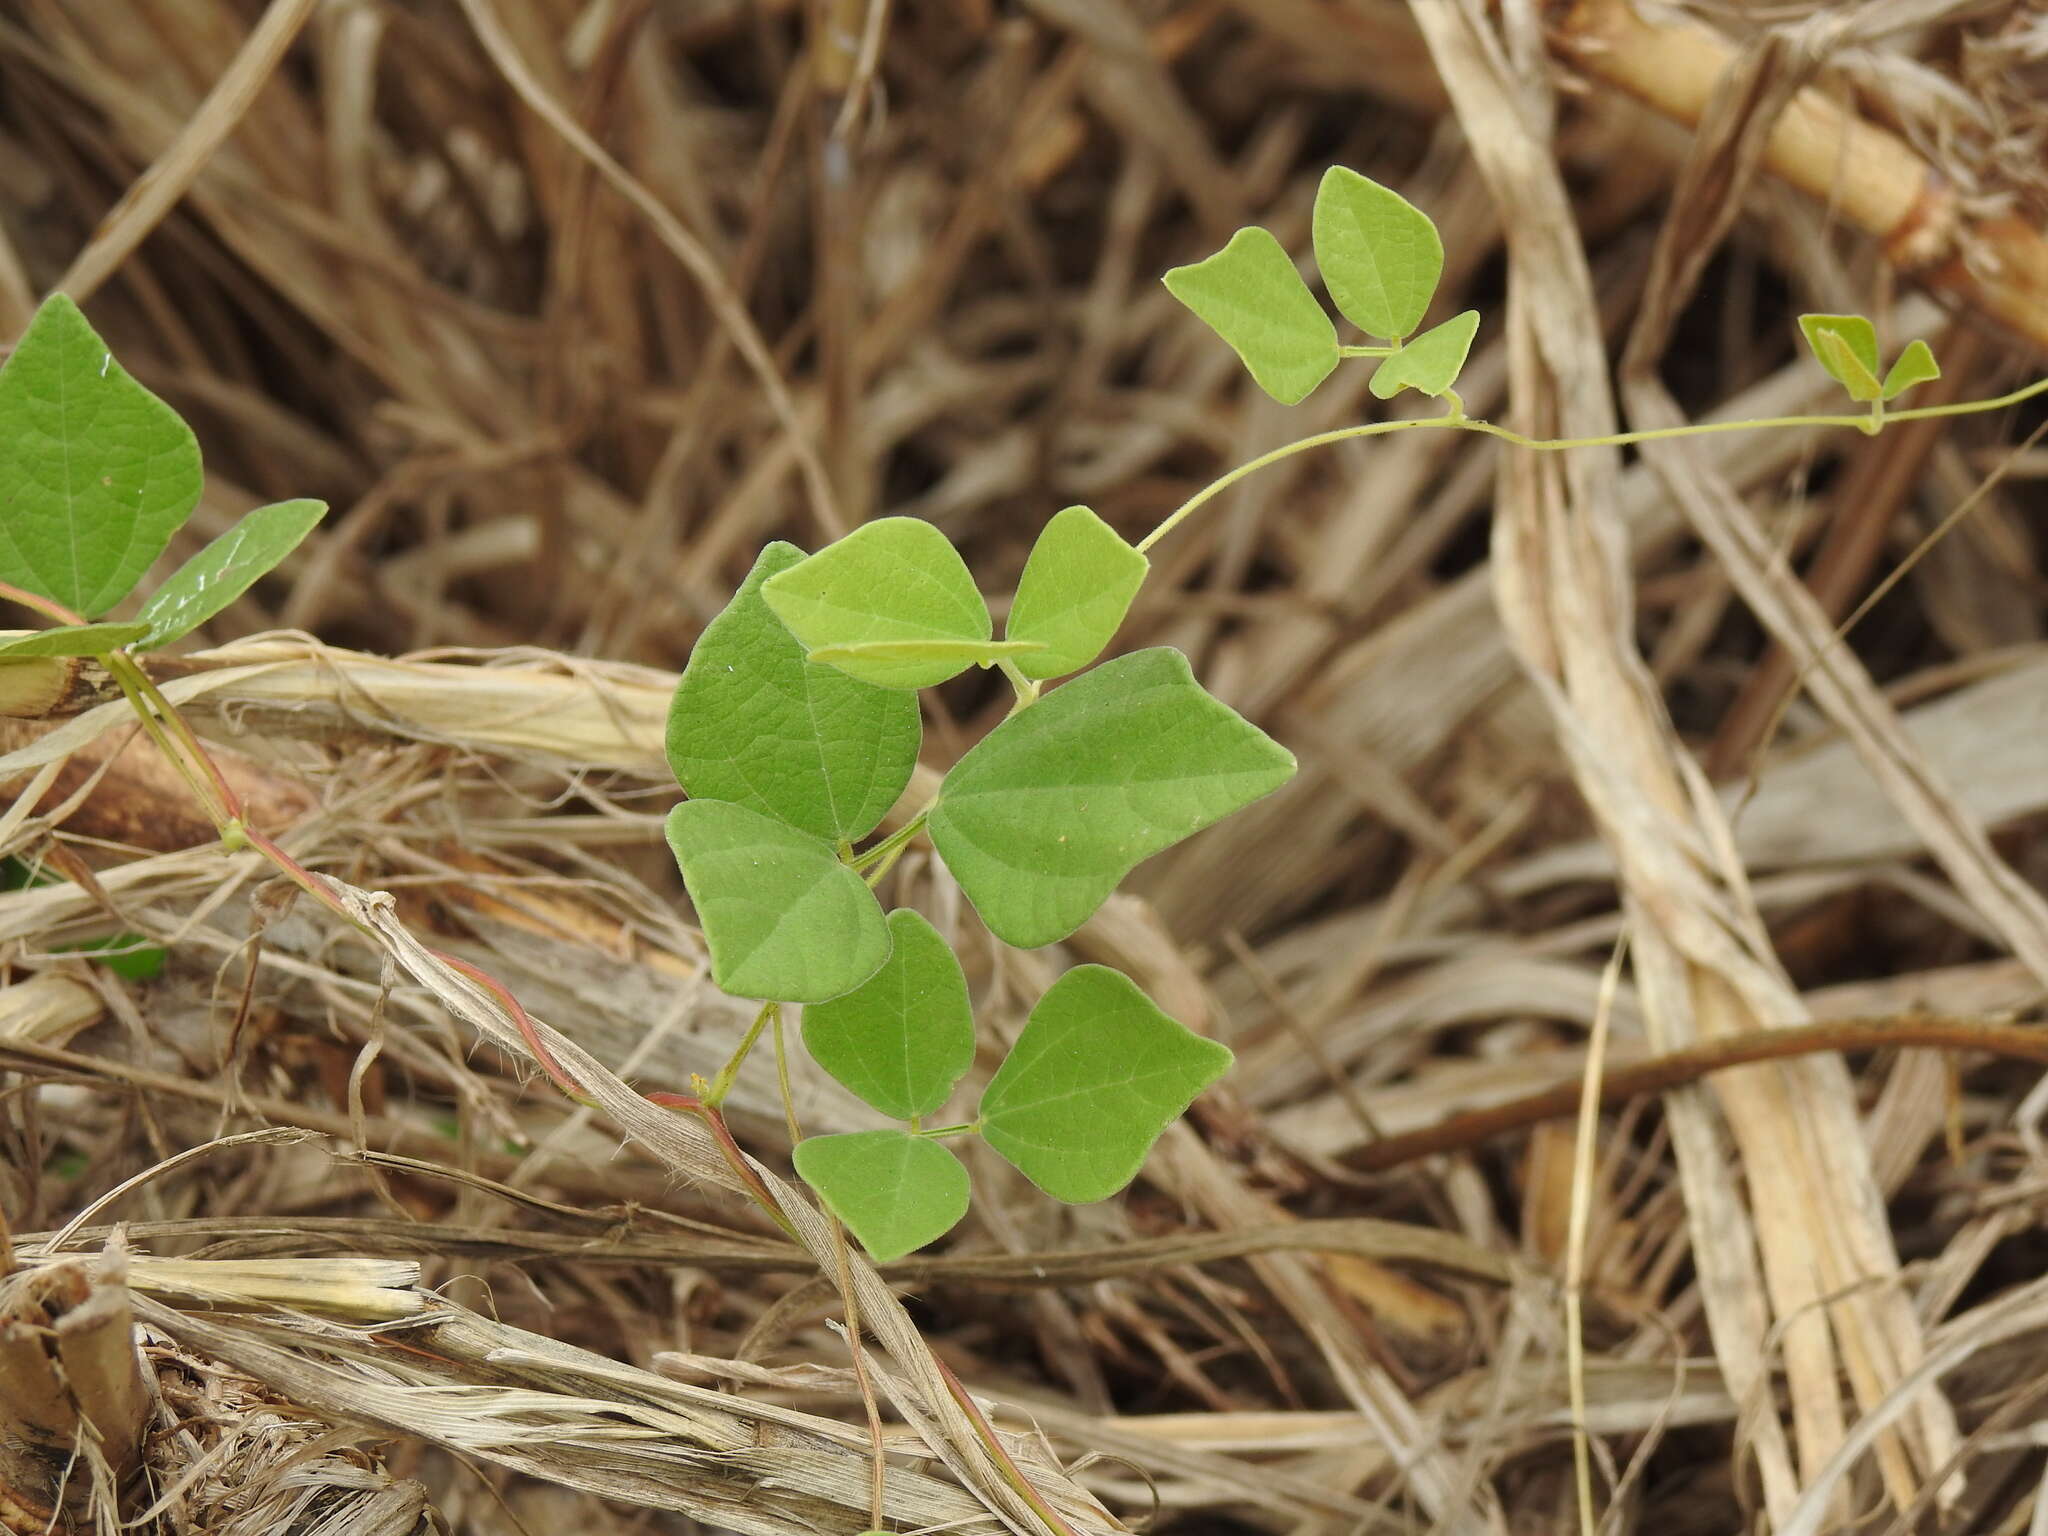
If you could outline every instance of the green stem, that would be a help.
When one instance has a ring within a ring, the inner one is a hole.
[[[1338,348],[1339,358],[1385,358],[1393,355],[1400,350],[1398,345],[1381,346],[1361,345],[1345,345]]]
[[[2048,378],[1990,399],[1888,412],[1875,419],[1872,414],[1806,416],[1698,423],[1581,438],[1536,439],[1486,421],[1464,417],[1461,404],[1452,398],[1452,415],[1357,424],[1316,434],[1266,452],[1231,470],[1191,496],[1135,546],[1144,553],[1204,503],[1251,474],[1306,450],[1347,440],[1405,431],[1454,429],[1484,434],[1532,451],[1551,452],[1594,447],[1622,447],[1647,442],[1730,432],[1783,428],[1852,428],[1868,434],[1890,424],[1913,420],[1943,418],[2003,409],[2048,392]]]
[[[887,851],[886,856],[873,865],[863,877],[867,886],[874,891],[887,876],[908,845],[907,841],[895,845]]]
[[[718,1072],[709,1087],[700,1095],[704,1104],[713,1109],[721,1108],[732,1087],[738,1072],[771,1021],[780,1023],[780,1003],[771,1001],[762,1004],[753,1022],[732,1056]]]
[[[242,826],[238,798],[175,710],[128,656],[116,651],[100,658],[128,701],[140,724],[164,757],[182,777],[207,816],[231,847]]]
[[[922,808],[900,829],[849,862],[850,867],[863,875],[870,888],[874,888],[887,874],[903,851],[925,826],[936,803],[935,799]]]
[[[858,854],[847,862],[856,872],[860,872],[913,838],[923,827],[934,805],[928,804],[919,809],[902,827],[865,851]]]
[[[1040,682],[1026,677],[1009,657],[998,657],[997,666],[1012,685],[1017,697],[1010,713],[1014,714],[1036,701],[1042,686]]]

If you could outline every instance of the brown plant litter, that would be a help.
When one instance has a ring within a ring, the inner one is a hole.
[[[1,675],[0,1246],[0,1530],[365,1536],[613,1530],[853,1536],[871,1525],[873,1449],[830,1230],[789,1175],[789,1130],[770,1070],[743,1077],[729,1105],[736,1163],[698,1120],[650,1104],[726,1058],[751,1009],[716,992],[659,827],[674,796],[661,745],[676,669],[768,537],[811,543],[882,512],[929,517],[956,539],[1001,609],[1044,518],[1079,500],[1134,537],[1222,469],[1381,409],[1348,368],[1295,411],[1273,407],[1155,280],[1255,220],[1302,253],[1320,171],[1351,164],[1429,210],[1450,252],[1437,312],[1485,315],[1462,389],[1471,412],[1544,436],[1833,410],[1832,385],[1793,347],[1797,312],[1860,310],[1942,355],[1941,399],[1990,397],[2048,369],[2048,22],[2025,0],[1650,4],[1647,0],[94,0],[0,4],[0,331],[11,340],[45,292],[72,291],[132,371],[194,421],[210,477],[177,559],[263,501],[314,494],[334,510],[285,568],[150,672],[214,749],[259,826],[318,874],[352,928],[213,835],[91,663],[33,662]],[[2048,1209],[2048,591],[2039,406],[1863,436],[1805,428],[1540,457],[1455,433],[1413,433],[1290,459],[1227,491],[1164,543],[1119,647],[1167,643],[1302,758],[1284,790],[1152,863],[1060,948],[1001,951],[922,844],[891,879],[961,947],[984,1020],[983,1077],[1039,989],[1075,961],[1114,963],[1239,1059],[1116,1202],[1060,1208],[977,1156],[975,1214],[935,1250],[883,1267],[849,1261],[883,1456],[881,1522],[890,1532],[1436,1533],[2045,1533],[2043,1211]],[[1004,707],[967,679],[934,702],[918,798]],[[807,1133],[870,1123],[798,1053],[793,1100]],[[168,952],[155,976],[129,979],[76,950],[109,937]],[[549,1089],[525,1030],[589,1090],[581,1105]]]

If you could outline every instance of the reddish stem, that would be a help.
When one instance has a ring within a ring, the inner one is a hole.
[[[642,1094],[649,1104],[696,1115],[701,1119],[719,1144],[726,1161],[745,1185],[757,1205],[794,1241],[798,1236],[763,1180],[747,1161],[720,1110],[695,1096],[663,1091]]]

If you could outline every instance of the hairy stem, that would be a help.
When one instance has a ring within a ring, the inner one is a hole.
[[[751,1199],[785,1235],[802,1247],[801,1238],[758,1173],[749,1163],[733,1136],[721,1111],[696,1096],[663,1091],[642,1095],[654,1106],[697,1115],[713,1135],[724,1159],[746,1189]]]

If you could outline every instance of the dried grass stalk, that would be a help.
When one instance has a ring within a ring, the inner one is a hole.
[[[1580,788],[1615,847],[1628,906],[1637,980],[1655,1043],[1670,1044],[1802,1015],[1760,927],[1722,815],[1674,733],[1634,645],[1614,454],[1598,450],[1564,456],[1511,455],[1506,461],[1496,531],[1498,599],[1512,639],[1551,712]],[[1846,1429],[1838,1382],[1843,1357],[1857,1367],[1896,1359],[1898,1318],[1892,1303],[1857,1296],[1830,1319],[1819,1308],[1846,1264],[1880,1282],[1897,1273],[1888,1230],[1854,1127],[1854,1099],[1840,1066],[1811,1062],[1724,1075],[1713,1088],[1750,1173],[1753,1230],[1705,1106],[1690,1094],[1666,1099],[1717,1356],[1739,1401],[1758,1404],[1748,1431],[1773,1519],[1786,1515],[1806,1477],[1839,1449]],[[1547,142],[1550,104],[1537,88],[1509,73],[1509,58],[1532,43],[1527,11],[1511,13],[1504,36],[1483,25],[1474,6],[1431,0],[1414,7],[1509,230],[1512,395],[1518,429],[1535,436],[1600,436],[1617,427],[1586,259]],[[1765,1320],[1779,1319],[1790,1389],[1792,1436],[1762,1406]],[[1822,1122],[1833,1132],[1817,1144],[1810,1131]],[[1897,1375],[1878,1364],[1876,1376],[1888,1387]]]

